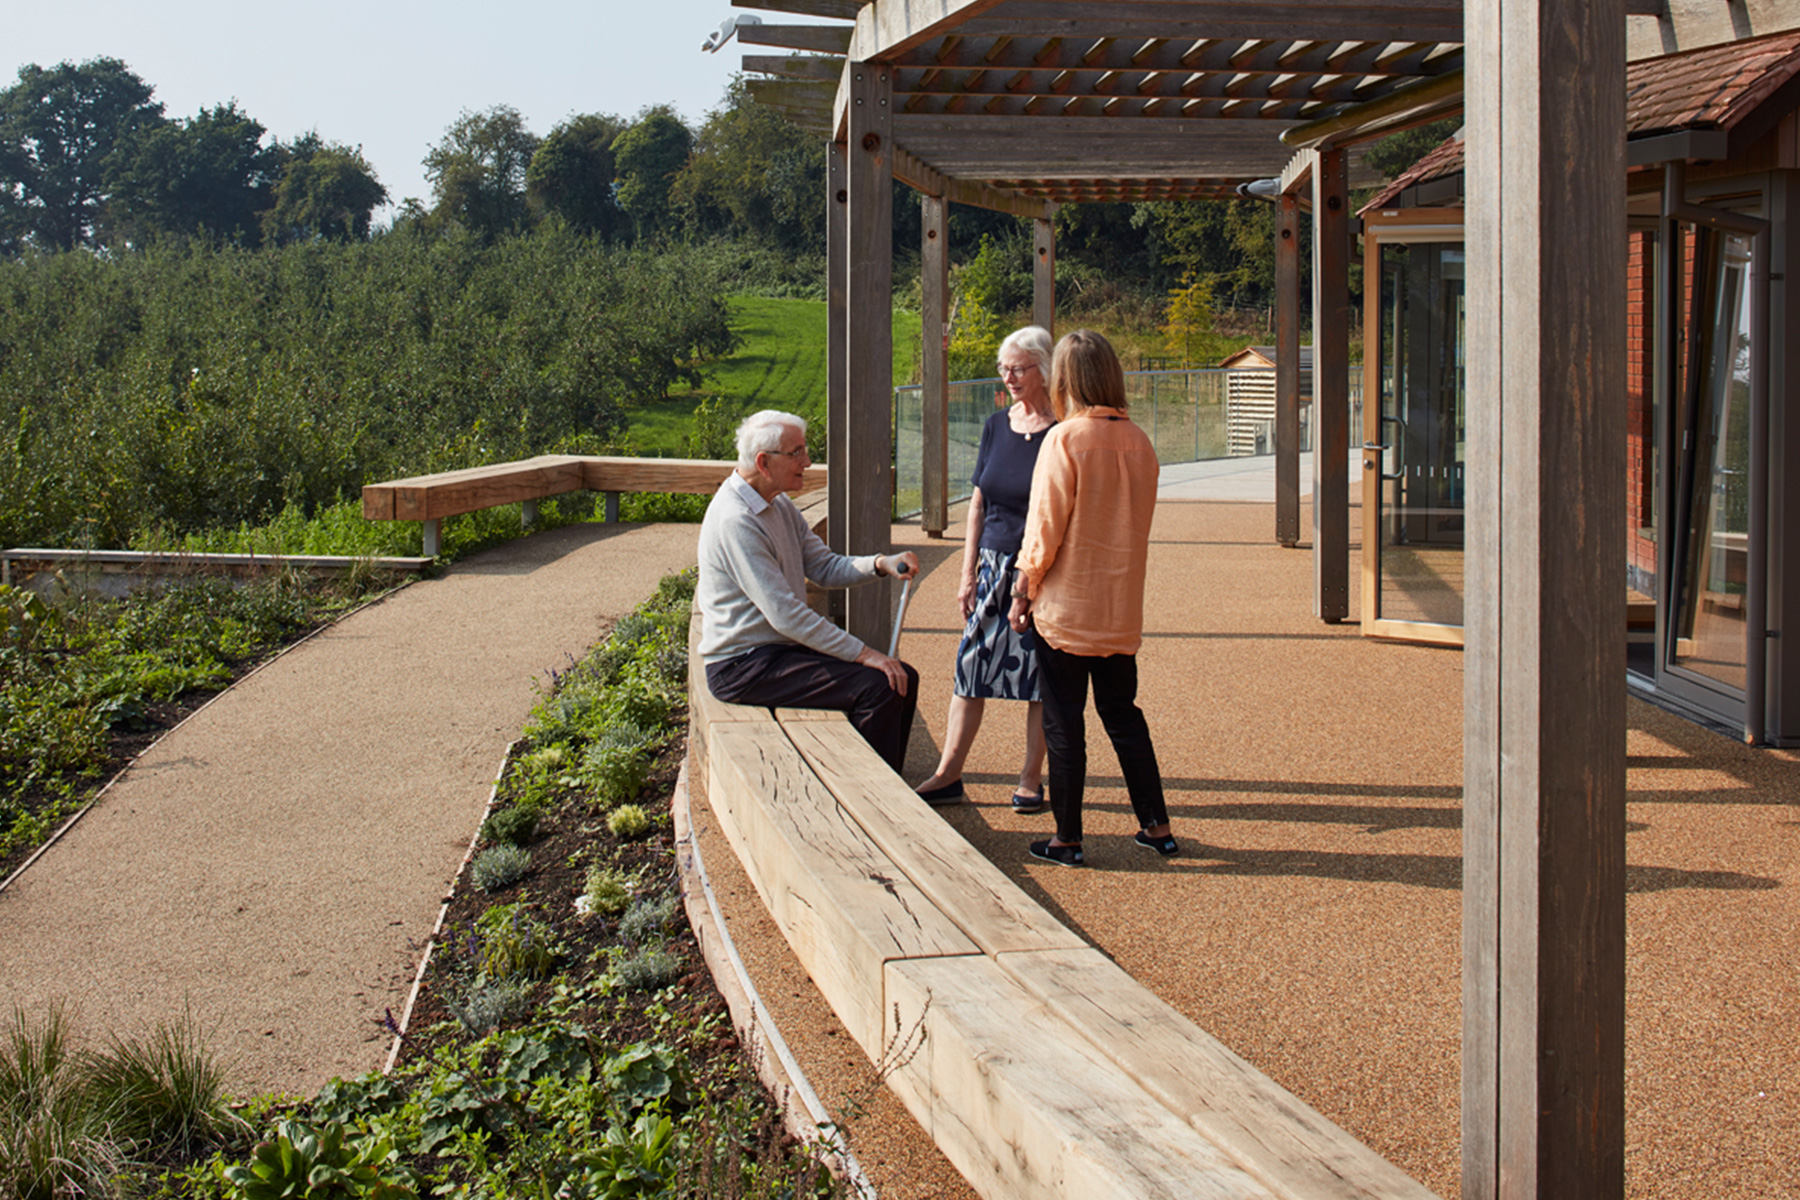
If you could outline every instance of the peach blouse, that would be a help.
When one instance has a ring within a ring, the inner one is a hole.
[[[1017,560],[1037,631],[1051,646],[1071,654],[1098,656],[1136,653],[1141,643],[1148,539],[1156,501],[1159,466],[1150,438],[1119,409],[1096,406],[1070,416],[1048,432],[1034,472],[1023,544]]]

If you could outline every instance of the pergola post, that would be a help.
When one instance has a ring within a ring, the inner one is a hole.
[[[1342,148],[1314,151],[1312,172],[1314,237],[1312,378],[1314,611],[1321,620],[1333,624],[1348,617],[1348,566],[1349,332],[1351,319],[1348,284],[1350,221],[1346,152]]]
[[[1275,444],[1277,542],[1286,548],[1298,544],[1300,521],[1300,309],[1299,296],[1300,274],[1300,198],[1290,192],[1278,196],[1279,211],[1275,250],[1276,300],[1275,326],[1276,386]]]
[[[1040,326],[1055,337],[1055,240],[1053,222],[1049,217],[1036,217],[1034,223],[1033,324]]]
[[[845,441],[842,459],[833,463],[832,476],[845,475],[844,552],[855,556],[886,552],[890,547],[894,482],[892,455],[892,327],[891,323],[893,142],[891,69],[879,63],[848,63],[848,142],[845,147],[847,186],[845,334]],[[871,646],[887,647],[890,621],[888,580],[884,579],[848,591],[845,628]]]
[[[848,465],[847,416],[847,303],[848,285],[847,242],[849,196],[845,147],[835,142],[827,142],[827,379],[826,440],[828,468],[826,541],[837,553],[845,553],[850,472]],[[826,593],[829,618],[841,627],[845,624],[846,591],[834,589]]]
[[[948,271],[947,202],[944,197],[922,194],[921,299],[921,405],[922,409],[921,526],[928,537],[942,537],[948,525],[948,377],[947,353]]]
[[[1622,0],[1497,0],[1467,7],[1468,505],[1465,669],[1463,1195],[1468,1200],[1599,1200],[1624,1194],[1625,787],[1624,520],[1625,9]]]

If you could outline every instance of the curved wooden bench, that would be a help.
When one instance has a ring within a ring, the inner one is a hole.
[[[736,464],[727,461],[567,455],[545,455],[529,459],[364,485],[362,493],[363,517],[372,520],[417,520],[424,524],[424,555],[435,558],[440,548],[440,519],[514,503],[522,504],[522,522],[527,528],[535,523],[537,500],[583,490],[600,492],[606,495],[606,520],[618,520],[618,495],[628,492],[710,494],[716,490]],[[803,477],[803,494],[826,486],[826,467],[808,467]]]
[[[721,828],[768,910],[838,1017],[953,1164],[984,1197],[1218,1197],[1296,1200],[1429,1200],[1433,1194],[1244,1061],[1064,927],[918,799],[837,713],[727,705],[711,697],[698,668],[690,672],[690,784],[706,793]]]

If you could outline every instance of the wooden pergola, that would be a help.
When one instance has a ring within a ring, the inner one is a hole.
[[[1190,0],[735,0],[737,6],[844,20],[848,25],[740,25],[740,39],[779,51],[747,56],[754,95],[829,141],[830,535],[837,549],[862,554],[888,546],[891,479],[891,180],[900,178],[923,194],[925,330],[944,328],[947,202],[981,205],[1036,220],[1037,320],[1053,321],[1051,216],[1059,203],[1222,196],[1252,180],[1278,180],[1278,540],[1298,543],[1298,230],[1305,209],[1314,221],[1314,608],[1325,621],[1348,616],[1348,373],[1351,147],[1360,139],[1464,106],[1468,149],[1469,444],[1464,795],[1463,1196],[1571,1200],[1624,1194],[1624,873],[1623,429],[1624,83],[1628,15],[1660,12],[1649,0],[1495,0],[1469,9],[1443,0],[1278,0],[1265,6]],[[943,529],[945,385],[941,337],[925,337],[927,528]],[[885,643],[889,598],[873,586],[851,592],[847,626],[876,645]]]

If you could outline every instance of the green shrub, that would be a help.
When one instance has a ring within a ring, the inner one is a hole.
[[[491,907],[477,919],[475,927],[479,945],[480,971],[490,980],[517,978],[537,979],[546,976],[558,957],[551,929],[530,913],[523,898],[519,902]]]
[[[470,874],[471,882],[483,892],[493,892],[519,881],[530,871],[532,860],[528,850],[507,842],[485,848],[472,861]]]
[[[633,903],[620,924],[619,932],[621,939],[629,943],[660,942],[664,934],[675,921],[679,907],[679,897],[673,894],[658,897],[644,897]]]
[[[296,1120],[280,1121],[274,1137],[257,1145],[248,1163],[220,1168],[220,1177],[232,1187],[232,1195],[243,1200],[288,1200],[301,1197],[312,1200],[416,1200],[409,1173],[398,1164],[392,1143],[383,1139],[347,1137],[345,1126],[331,1121],[315,1126]]]
[[[613,835],[622,839],[635,839],[648,833],[652,827],[652,820],[642,807],[635,804],[625,804],[613,811],[608,818],[608,829]]]
[[[649,991],[666,985],[680,976],[682,969],[682,960],[659,944],[642,946],[620,957],[613,967],[614,976],[620,987],[628,991]]]
[[[489,843],[522,846],[530,842],[535,835],[543,813],[535,804],[515,804],[490,814],[483,823],[480,832],[481,839]]]
[[[184,1157],[218,1141],[225,1132],[241,1125],[227,1105],[225,1067],[207,1050],[193,1016],[185,1013],[179,1020],[161,1024],[144,1040],[115,1038],[89,1065],[89,1086],[97,1108],[111,1115],[111,1131],[163,1160]]]
[[[12,1200],[57,1200],[70,1195],[118,1196],[116,1181],[128,1157],[126,1149],[108,1133],[109,1113],[95,1106],[60,1005],[54,1005],[36,1022],[17,1008],[0,1044],[0,1195]]]
[[[587,910],[605,916],[614,916],[625,911],[631,902],[631,894],[628,881],[621,872],[598,865],[589,868],[586,878],[584,896]]]
[[[528,1015],[532,1007],[528,984],[506,979],[492,980],[477,976],[456,998],[446,1002],[446,1009],[463,1027],[473,1033],[484,1034],[503,1025],[518,1021]]]

